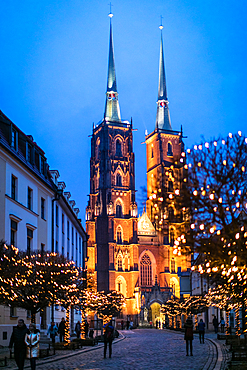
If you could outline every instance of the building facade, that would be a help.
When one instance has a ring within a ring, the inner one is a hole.
[[[0,218],[0,240],[17,247],[29,255],[33,252],[45,253],[54,251],[63,255],[69,259],[74,261],[78,267],[85,268],[85,260],[87,253],[87,236],[81,222],[78,218],[79,209],[75,207],[75,202],[70,199],[70,193],[65,191],[66,183],[58,181],[59,171],[50,171],[44,151],[35,143],[32,136],[26,135],[5,115],[0,111]],[[11,334],[13,325],[17,323],[18,316],[27,322],[31,319],[29,313],[23,309],[14,308],[0,305],[0,345],[7,345]],[[46,309],[36,316],[36,322],[42,329],[46,329],[51,319],[51,309]],[[59,322],[62,316],[66,316],[62,307],[55,307],[54,314],[54,321]],[[72,314],[72,322],[74,317]]]
[[[103,120],[93,129],[91,141],[90,180],[90,192],[88,205],[86,211],[86,231],[89,236],[88,247],[88,258],[87,267],[89,271],[94,272],[98,290],[116,290],[122,293],[126,299],[126,306],[123,311],[124,316],[141,323],[160,320],[160,306],[172,295],[179,296],[190,293],[189,275],[190,259],[183,256],[173,254],[177,225],[183,222],[172,205],[162,208],[162,228],[157,221],[157,210],[154,206],[154,200],[159,196],[159,191],[173,194],[176,189],[174,183],[174,171],[181,171],[173,167],[174,156],[180,156],[184,149],[182,138],[182,132],[172,130],[169,113],[165,74],[163,51],[163,42],[161,37],[158,103],[155,129],[152,133],[146,136],[147,160],[147,211],[144,211],[141,217],[137,218],[137,205],[135,199],[135,175],[133,145],[133,131],[132,122],[121,120],[116,78],[113,44],[112,24],[110,19],[110,36],[108,70],[105,110]]]

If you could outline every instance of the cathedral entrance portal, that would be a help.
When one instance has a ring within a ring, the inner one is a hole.
[[[150,307],[151,311],[151,318],[153,326],[156,326],[156,321],[161,323],[160,324],[160,325],[162,324],[162,320],[160,311],[161,305],[158,303],[157,302],[153,303]]]

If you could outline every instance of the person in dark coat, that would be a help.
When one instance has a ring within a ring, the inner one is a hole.
[[[189,316],[186,321],[185,326],[184,324],[185,332],[184,338],[186,341],[186,356],[188,356],[189,354],[189,347],[190,349],[190,354],[192,357],[193,355],[193,350],[192,346],[193,336],[193,325],[192,318]]]
[[[61,322],[59,324],[58,328],[58,332],[60,336],[60,342],[63,342],[64,341],[65,331],[65,326],[66,326],[64,317],[62,317]]]
[[[13,328],[13,331],[10,339],[9,348],[11,349],[14,343],[14,357],[19,370],[23,370],[26,354],[26,350],[25,337],[28,330],[25,324],[23,319],[19,319],[18,321],[18,325],[17,326]]]
[[[85,320],[85,338],[87,338],[89,329],[89,322],[88,324],[87,320]]]
[[[218,326],[219,324],[217,319],[215,315],[214,314],[213,323],[214,328],[216,335],[218,331]]]
[[[112,342],[114,338],[114,328],[111,320],[110,322],[104,325],[104,330],[105,328],[104,335],[104,358],[106,358],[107,346],[107,342],[109,345],[109,358],[111,358],[112,352]]]
[[[80,338],[81,330],[81,324],[79,320],[78,321],[75,326],[75,330],[78,340]]]
[[[204,343],[205,326],[205,322],[204,324],[203,319],[200,319],[200,322],[198,324],[199,337],[200,343]]]

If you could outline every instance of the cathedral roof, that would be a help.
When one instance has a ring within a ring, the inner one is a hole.
[[[109,50],[108,69],[107,88],[106,95],[105,112],[104,117],[106,121],[121,121],[120,110],[119,106],[118,97],[115,66],[114,54],[113,39],[112,24],[111,19],[113,15],[111,13],[109,14],[110,18],[110,33]]]
[[[156,231],[145,210],[142,215],[138,219],[138,235],[151,236],[156,236]]]
[[[156,128],[158,128],[164,130],[172,130],[170,119],[170,116],[168,104],[169,104],[167,94],[166,80],[165,71],[165,65],[164,58],[163,45],[162,32],[161,34],[160,51],[159,72],[159,77],[158,98],[157,105],[156,124]],[[164,26],[160,26],[161,32],[163,27]]]

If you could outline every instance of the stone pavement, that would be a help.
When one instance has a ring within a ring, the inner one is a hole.
[[[103,348],[102,344],[95,347],[74,351],[63,351],[52,358],[38,360],[36,370],[80,370],[84,369],[91,370],[111,369],[132,370],[145,369],[170,370],[211,370],[216,369],[220,370],[220,364],[216,365],[217,354],[216,345],[209,339],[205,340],[205,344],[200,344],[197,334],[193,342],[193,357],[186,355],[184,338],[182,333],[168,330],[144,329],[139,329],[130,331],[122,331],[123,337],[114,341],[112,358],[103,359]],[[17,370],[12,361],[6,369]],[[30,369],[28,360],[27,359],[25,369]],[[206,335],[206,337],[217,337],[214,335]]]

